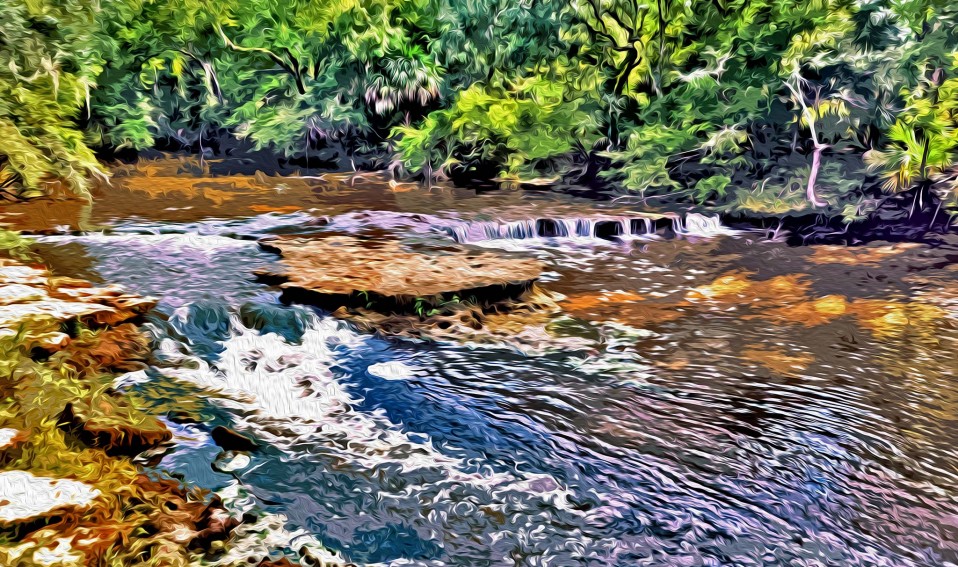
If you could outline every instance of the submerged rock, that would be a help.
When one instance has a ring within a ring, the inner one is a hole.
[[[558,337],[547,328],[559,312],[555,295],[534,284],[521,298],[489,306],[464,303],[446,305],[442,310],[429,311],[424,314],[386,313],[360,308],[341,308],[332,314],[350,321],[361,330],[412,339],[443,342],[449,341],[473,347],[480,345],[504,345],[523,353],[541,353],[558,348],[564,350],[582,348],[582,341]],[[369,368],[370,373],[386,379],[396,379],[391,376],[380,374],[380,368]]]
[[[258,449],[258,444],[253,440],[224,426],[216,426],[210,434],[214,442],[222,448],[231,451],[252,451]]]
[[[275,271],[264,270],[257,273],[262,279],[276,283],[284,290],[284,299],[315,304],[333,310],[342,306],[363,308],[388,313],[398,312],[423,314],[462,302],[486,305],[518,299],[528,292],[542,271],[542,265],[536,260],[508,256],[488,251],[475,251],[453,245],[433,246],[421,245],[415,246],[388,239],[366,240],[357,237],[336,235],[318,239],[279,238],[261,242],[263,249],[281,254],[283,270]]]
[[[101,492],[85,484],[77,481],[36,476],[26,471],[1,471],[0,476],[0,523],[9,525],[14,523],[30,521],[51,516],[60,511],[75,511],[87,508]]]
[[[230,473],[247,468],[251,463],[251,457],[243,452],[226,451],[220,454],[212,464],[212,469],[225,473]]]

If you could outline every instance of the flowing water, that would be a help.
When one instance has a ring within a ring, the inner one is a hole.
[[[49,204],[39,213],[4,219],[26,229],[38,218],[59,228],[40,239],[39,248],[58,273],[118,283],[161,300],[146,326],[156,345],[151,368],[121,380],[168,419],[177,443],[158,466],[210,488],[242,486],[260,508],[283,515],[289,530],[302,530],[358,565],[850,565],[871,566],[952,565],[958,563],[958,238],[918,244],[873,243],[862,247],[788,247],[758,234],[732,232],[705,216],[660,217],[629,207],[540,192],[427,189],[378,182],[290,181],[263,189],[233,180],[148,179],[107,190],[93,205]],[[409,340],[368,334],[309,306],[282,305],[276,289],[256,282],[251,273],[278,260],[258,247],[254,239],[272,234],[355,233],[371,242],[387,233],[411,241],[446,241],[540,259],[548,266],[540,285],[559,299],[557,309],[503,323],[502,340]],[[227,466],[208,432],[224,424],[260,442],[250,461]]]

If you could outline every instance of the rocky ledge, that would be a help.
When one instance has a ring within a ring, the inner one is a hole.
[[[164,423],[139,407],[135,399],[113,390],[114,373],[143,368],[150,349],[134,322],[154,305],[155,301],[126,293],[116,286],[96,287],[85,281],[55,277],[42,266],[0,257],[0,540],[0,565],[108,565],[186,566],[208,551],[213,541],[226,539],[237,522],[227,513],[217,497],[143,469],[133,458],[148,450],[159,450],[172,436]]]
[[[135,319],[153,307],[154,300],[124,293],[120,287],[94,287],[88,282],[71,278],[55,278],[45,268],[25,264],[17,260],[0,257],[0,339],[16,337],[19,347],[40,348],[50,352],[65,349],[72,338],[62,330],[64,326],[104,327]]]
[[[481,327],[484,314],[508,311],[527,304],[533,297],[542,300],[534,285],[543,268],[538,261],[485,251],[478,251],[452,244],[405,243],[392,239],[366,239],[355,236],[331,235],[325,237],[308,239],[280,237],[260,242],[261,248],[281,255],[278,269],[261,270],[256,273],[262,281],[280,286],[284,301],[311,304],[328,310],[341,317],[357,319],[390,334],[403,334],[413,328],[428,328],[424,321],[452,318],[473,328]]]

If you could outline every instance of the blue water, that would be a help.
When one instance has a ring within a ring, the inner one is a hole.
[[[147,324],[157,349],[148,387],[160,385],[207,408],[193,429],[198,440],[175,447],[161,465],[211,489],[238,482],[253,494],[260,508],[285,515],[290,529],[303,528],[356,564],[429,565],[835,565],[864,566],[951,565],[958,560],[958,469],[954,460],[956,379],[954,359],[957,332],[953,315],[934,320],[936,337],[877,337],[852,319],[790,330],[728,307],[692,311],[670,320],[634,319],[632,326],[555,315],[583,341],[565,342],[571,332],[553,332],[554,347],[531,353],[509,344],[477,346],[448,341],[422,342],[365,334],[310,307],[280,304],[276,289],[254,282],[252,272],[277,261],[249,239],[290,225],[270,217],[216,224],[155,226],[118,224],[113,235],[44,238],[45,247],[82,246],[88,272],[161,300]],[[704,243],[570,244],[539,239],[526,250],[548,263],[562,292],[623,289],[645,294],[689,289],[746,265],[783,273],[812,272],[825,282],[864,275],[810,264],[776,244],[760,248],[731,236]],[[245,469],[223,474],[211,468],[220,451],[205,435],[216,425],[228,425],[264,444]],[[757,369],[737,352],[758,344],[812,357],[796,372]],[[874,283],[859,295],[880,297],[903,287],[917,295],[929,284],[906,283],[892,272],[892,282]],[[383,378],[383,366],[400,370]]]

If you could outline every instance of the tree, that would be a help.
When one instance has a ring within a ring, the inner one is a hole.
[[[2,0],[0,10],[4,16],[0,21],[0,154],[0,191],[50,189],[60,185],[82,194],[87,192],[90,176],[103,176],[104,173],[75,123],[81,111],[89,109],[91,91],[96,88],[96,80],[102,64],[99,54],[98,17],[100,11],[119,21],[124,15],[121,3],[78,0],[51,1]]]

